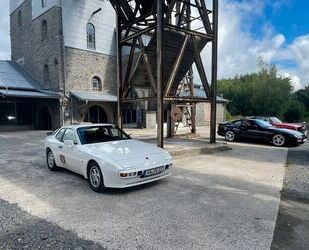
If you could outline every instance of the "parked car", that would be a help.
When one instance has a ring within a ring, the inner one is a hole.
[[[269,123],[265,121],[258,119],[240,119],[220,124],[219,123],[218,132],[219,136],[224,136],[227,141],[234,141],[238,139],[258,140],[262,140],[266,142],[271,143],[275,146],[279,147],[293,145],[298,145],[303,143],[306,141],[306,137],[303,133],[296,131],[287,129],[277,128],[273,126]]]
[[[250,118],[261,119],[268,122],[275,127],[280,128],[295,130],[304,133],[307,137],[307,124],[305,123],[299,124],[291,123],[287,123],[283,122],[279,119],[276,117],[252,117]]]
[[[115,126],[110,124],[102,124],[100,125],[75,125],[62,127],[47,137],[45,143],[47,165],[50,170],[55,170],[59,168],[66,168],[83,176],[89,180],[90,187],[96,192],[100,192],[107,188],[125,188],[151,182],[168,177],[173,163],[172,158],[168,152],[153,145],[130,138],[126,133]]]

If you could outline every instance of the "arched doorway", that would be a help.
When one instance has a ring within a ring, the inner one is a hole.
[[[52,128],[52,120],[51,115],[48,108],[45,106],[44,106],[38,109],[37,116],[36,129],[41,130],[51,130]]]
[[[93,105],[95,106],[91,106],[85,116],[84,122],[99,123],[106,123],[108,122],[107,117],[107,115],[103,108],[97,105]]]

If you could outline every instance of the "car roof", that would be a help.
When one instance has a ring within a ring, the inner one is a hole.
[[[95,127],[98,126],[115,126],[115,124],[106,124],[108,123],[104,124],[105,123],[99,124],[92,124],[88,123],[90,124],[81,124],[69,125],[61,127],[62,128],[68,128],[75,129],[75,130],[79,128]]]

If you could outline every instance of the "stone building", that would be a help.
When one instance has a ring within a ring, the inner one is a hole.
[[[32,80],[28,85],[34,90],[46,95],[44,99],[34,95],[28,95],[27,102],[31,104],[35,119],[26,127],[45,129],[56,128],[62,125],[80,122],[107,123],[114,123],[116,118],[117,103],[116,78],[116,51],[115,30],[116,14],[108,0],[10,0],[11,58],[13,62],[2,62],[9,63],[18,69],[14,73],[26,72]],[[156,122],[155,113],[155,107],[151,108],[144,104],[134,105],[125,107],[123,114],[124,126],[137,127],[154,127]],[[13,78],[9,83],[1,82],[0,74],[0,90],[6,88],[17,88]],[[19,102],[18,98],[26,98],[21,95],[12,96],[7,93],[2,95],[4,100],[10,101],[10,97]],[[206,122],[204,113],[198,120]],[[24,115],[16,112],[15,117]],[[47,115],[42,116],[42,108]],[[45,121],[38,126],[40,119]]]
[[[117,101],[116,92],[115,25],[115,13],[109,2],[105,0],[94,0],[90,1],[84,0],[10,0],[10,25],[11,31],[12,61],[17,62],[36,79],[38,89],[53,91],[58,94],[59,98],[57,105],[52,105],[46,108],[52,114],[57,114],[58,118],[51,121],[53,128],[66,124],[78,122],[114,122]]]

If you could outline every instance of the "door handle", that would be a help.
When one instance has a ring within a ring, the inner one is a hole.
[[[58,146],[58,148],[62,149],[63,147],[62,146]]]

